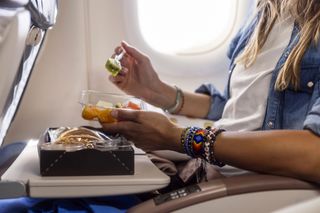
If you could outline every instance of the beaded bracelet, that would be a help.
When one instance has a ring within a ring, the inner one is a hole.
[[[182,147],[184,150],[185,151],[184,147],[185,143],[186,135],[188,132],[190,128],[191,127],[188,127],[186,128],[182,131],[180,140]]]
[[[183,132],[181,136],[181,145],[182,145],[185,152],[187,154],[192,157],[202,157],[204,154],[204,145],[203,145],[207,140],[207,136],[206,138],[207,132],[207,130],[197,127],[187,127]]]
[[[194,127],[189,127],[188,131],[186,131],[185,136],[184,151],[185,149],[186,154],[188,154],[190,156],[194,158],[197,154],[193,151],[196,151],[193,149],[193,145],[194,137],[197,131],[201,129],[202,128]]]
[[[205,156],[207,161],[211,163],[212,164],[216,165],[220,167],[222,167],[226,164],[222,162],[215,158],[214,153],[215,144],[217,136],[224,131],[226,130],[222,129],[219,129],[208,127],[206,129],[208,132],[208,136],[207,134],[208,139],[208,143],[205,145],[209,148],[204,149],[206,150],[206,154]]]
[[[181,144],[185,152],[185,153],[194,158],[199,157],[203,158],[204,159],[208,162],[217,166],[221,167],[225,165],[226,164],[218,160],[214,157],[214,146],[216,141],[216,137],[222,132],[226,130],[222,129],[219,129],[208,127],[204,129],[197,127],[186,127],[188,128],[184,129],[181,135]]]

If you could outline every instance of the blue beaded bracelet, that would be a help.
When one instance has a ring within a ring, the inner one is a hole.
[[[181,137],[181,144],[186,154],[194,158],[199,157],[214,165],[221,167],[225,165],[225,163],[224,163],[219,160],[215,158],[214,152],[216,139],[219,134],[224,131],[226,130],[222,129],[217,129],[209,127],[205,129],[204,129],[197,127],[188,127],[182,132]]]

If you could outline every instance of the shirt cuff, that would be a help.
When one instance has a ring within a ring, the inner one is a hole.
[[[225,96],[221,95],[221,93],[211,84],[202,84],[202,85],[194,91],[197,93],[205,94],[211,96],[211,102],[208,114],[207,114],[206,118],[214,121],[219,120],[222,116],[223,110],[227,100]]]
[[[319,102],[318,100],[319,104],[314,105],[311,110],[307,116],[306,120],[304,122],[304,129],[307,129],[311,131],[317,135],[320,136],[320,100]]]

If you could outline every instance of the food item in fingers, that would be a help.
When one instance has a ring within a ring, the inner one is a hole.
[[[117,76],[121,70],[122,68],[120,60],[121,60],[124,55],[124,51],[122,52],[118,55],[117,55],[113,58],[108,58],[108,59],[105,66],[108,71],[110,72],[113,77]]]
[[[111,114],[111,108],[104,108],[96,106],[84,106],[82,110],[82,117],[87,120],[91,120],[98,119],[100,122],[105,123],[111,123],[116,121],[117,120],[113,118]]]
[[[98,101],[97,101],[95,105],[84,105],[82,109],[82,117],[87,120],[98,120],[102,123],[112,123],[117,121],[111,114],[112,110],[117,108],[120,109],[141,110],[141,106],[137,103],[136,103],[132,100],[127,100],[123,102],[117,102],[114,104],[110,102],[100,100]]]
[[[112,109],[105,108],[107,109],[103,109],[99,110],[98,119],[101,123],[110,123],[118,121],[116,119],[112,117],[111,113]]]
[[[106,69],[110,72],[113,77],[117,76],[121,70],[122,68],[120,61],[116,59],[110,58],[109,58],[106,63],[105,66]]]
[[[88,105],[85,105],[82,110],[82,117],[87,120],[92,120],[97,117],[97,116],[99,113],[99,109],[97,107]]]

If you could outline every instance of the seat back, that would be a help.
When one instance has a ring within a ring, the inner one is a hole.
[[[40,49],[45,37],[46,32],[55,22],[57,11],[57,0],[4,0],[0,2],[0,62],[1,66],[0,79],[0,146],[1,146],[9,128],[19,107],[20,102],[22,98]]]

